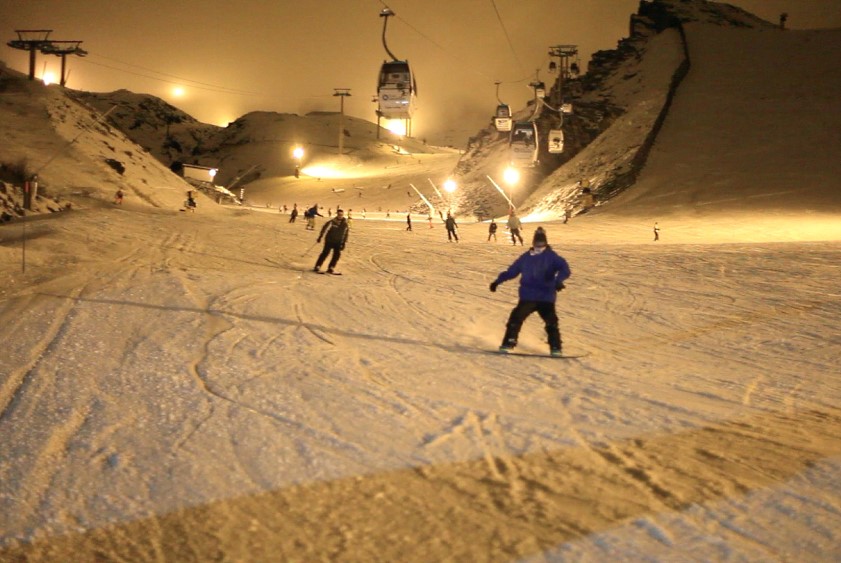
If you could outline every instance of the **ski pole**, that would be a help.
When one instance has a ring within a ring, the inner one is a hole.
[[[301,256],[302,258],[304,257],[311,252],[313,248],[319,244],[318,241],[315,243],[306,250]]]

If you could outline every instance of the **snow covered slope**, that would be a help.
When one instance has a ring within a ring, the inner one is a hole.
[[[841,30],[773,31],[727,28],[690,24],[685,27],[693,66],[680,88],[646,166],[636,186],[609,204],[612,209],[625,213],[644,208],[649,211],[707,214],[744,208],[750,212],[791,210],[841,212],[841,114],[838,110],[841,91]]]
[[[177,210],[182,206],[188,185],[120,132],[102,121],[101,115],[72,99],[58,86],[47,87],[38,82],[29,82],[24,75],[4,68],[0,80],[0,153],[5,162],[15,163],[25,161],[29,170],[37,175],[46,194],[71,198],[82,205],[111,202],[118,188],[126,193],[125,205]]]
[[[325,163],[336,165],[340,115],[336,112],[314,112],[305,116],[257,111],[245,115],[223,127],[201,123],[177,108],[154,96],[121,91],[107,93],[73,92],[73,96],[104,112],[112,106],[118,107],[108,119],[133,140],[150,151],[166,166],[179,162],[215,167],[220,171],[216,181],[225,186],[254,166],[256,171],[243,181],[246,185],[257,178],[268,179],[291,176],[298,161],[292,154],[293,147],[302,147],[306,153],[302,164]],[[346,115],[341,126],[344,132],[342,165],[346,168],[363,165],[367,162],[390,155],[397,144],[413,155],[443,152],[414,139],[406,139],[382,128],[378,140],[376,124]]]

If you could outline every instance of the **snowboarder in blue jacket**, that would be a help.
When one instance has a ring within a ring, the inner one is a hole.
[[[506,331],[500,349],[501,353],[509,351],[517,345],[518,336],[523,323],[536,310],[544,322],[550,348],[550,353],[555,356],[560,356],[562,352],[562,345],[557,314],[555,308],[556,294],[565,288],[563,283],[571,274],[567,261],[556,253],[548,244],[545,231],[540,227],[535,231],[531,248],[523,254],[505,271],[500,273],[495,281],[490,284],[490,291],[495,292],[499,284],[521,275],[519,291],[519,302],[510,314],[506,327]]]

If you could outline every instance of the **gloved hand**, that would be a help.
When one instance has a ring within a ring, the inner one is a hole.
[[[559,282],[556,286],[556,292],[559,292],[566,288],[563,282]]]
[[[321,238],[320,236],[318,239],[317,237],[317,243],[320,243],[322,239]]]
[[[497,282],[491,282],[489,288],[491,292],[495,292],[497,290],[498,284]]]

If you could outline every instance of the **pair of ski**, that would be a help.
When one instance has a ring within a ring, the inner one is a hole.
[[[323,271],[317,270],[313,270],[313,272],[318,274],[325,275],[330,275],[339,276],[343,274],[340,272]]]

